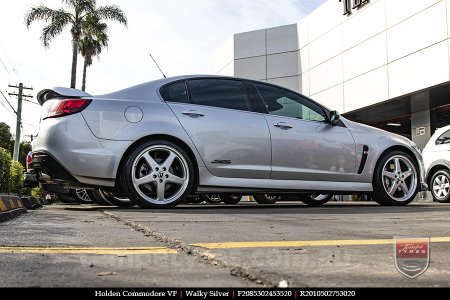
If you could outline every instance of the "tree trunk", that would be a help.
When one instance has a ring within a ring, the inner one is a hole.
[[[77,38],[73,37],[73,55],[72,60],[71,79],[71,83],[70,87],[73,88],[77,87],[76,86],[76,81],[77,63],[78,50],[78,46],[79,40],[78,42]]]
[[[84,61],[83,72],[82,87],[82,91],[85,91],[86,85],[86,79],[87,67],[88,67],[87,63],[87,59],[85,57]]]

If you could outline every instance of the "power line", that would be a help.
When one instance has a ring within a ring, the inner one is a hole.
[[[9,63],[9,64],[14,72],[18,80],[20,81],[20,79],[18,73],[17,73],[15,68],[10,59],[3,45],[0,40],[0,47],[2,48],[4,55],[5,53],[6,58]],[[0,59],[1,61],[1,57]],[[6,67],[5,68],[6,70]],[[9,75],[9,72],[8,73]]]
[[[0,91],[0,92],[3,97],[7,102],[15,114],[17,114],[17,112],[16,111],[10,103],[1,90]]]
[[[12,112],[10,110],[4,103],[5,102],[1,101],[0,102],[2,105],[3,106],[5,107],[7,112],[11,114],[12,116],[16,117],[16,115]]]
[[[36,102],[25,99],[22,100],[36,105],[40,106],[40,104]]]
[[[0,56],[0,62],[3,66],[6,71],[12,80],[12,76],[10,72],[9,71],[1,58]]]

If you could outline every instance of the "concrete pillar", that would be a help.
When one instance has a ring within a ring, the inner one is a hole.
[[[422,91],[424,92],[419,92],[411,96],[411,120],[412,140],[417,144],[420,149],[423,149],[431,136],[431,127],[430,108],[429,103],[430,98],[429,91]]]

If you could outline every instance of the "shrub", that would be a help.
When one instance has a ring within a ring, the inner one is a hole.
[[[10,172],[10,192],[13,193],[20,194],[21,192],[21,188],[23,187],[24,175],[24,168],[20,162],[16,161],[12,161],[11,163]]]
[[[43,198],[43,193],[40,187],[36,187],[31,190],[31,196],[37,198]]]
[[[10,189],[10,176],[11,160],[11,156],[9,152],[5,149],[4,148],[0,148],[0,193],[9,193]]]

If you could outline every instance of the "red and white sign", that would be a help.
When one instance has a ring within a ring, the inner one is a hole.
[[[430,251],[429,244],[430,246],[430,238],[421,238],[403,237],[401,238],[395,238],[394,248],[395,254],[395,264],[398,271],[402,274],[406,276],[411,279],[417,277],[422,274],[426,271],[429,265]]]

